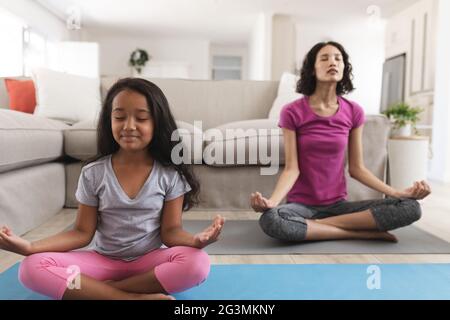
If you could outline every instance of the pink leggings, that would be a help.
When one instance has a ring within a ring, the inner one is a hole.
[[[129,262],[121,260],[112,259],[92,251],[50,252],[34,254],[27,257],[22,261],[19,271],[19,279],[23,285],[34,291],[56,299],[61,299],[69,284],[74,285],[74,271],[101,281],[110,280],[119,280],[154,270],[156,278],[167,293],[174,293],[186,290],[203,282],[209,274],[210,266],[209,257],[204,251],[190,247],[178,246],[170,248],[154,250],[135,260]]]

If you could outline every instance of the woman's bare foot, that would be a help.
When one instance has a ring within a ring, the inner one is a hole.
[[[391,242],[398,242],[398,240],[396,236],[388,232],[378,231],[370,231],[364,232],[366,231],[360,231],[361,237],[355,237],[360,239],[379,240]]]
[[[380,232],[380,240],[384,240],[386,241],[393,242],[397,243],[398,241],[397,237],[394,235],[388,232]]]
[[[357,239],[378,240],[397,243],[399,241],[398,240],[396,236],[388,232],[382,231],[356,231],[356,234],[351,238],[356,239]]]

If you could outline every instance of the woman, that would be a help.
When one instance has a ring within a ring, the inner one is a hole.
[[[342,45],[335,42],[317,43],[308,53],[303,63],[300,79],[297,84],[297,91],[305,96],[285,106],[281,112],[279,124],[283,131],[285,148],[285,167],[270,198],[266,198],[258,192],[251,194],[251,205],[254,210],[263,213],[259,221],[263,231],[270,236],[282,240],[293,241],[347,239],[376,239],[397,242],[396,237],[386,231],[409,225],[421,217],[421,209],[417,200],[425,198],[431,191],[429,186],[425,181],[415,182],[413,186],[405,190],[395,190],[377,178],[364,166],[362,150],[362,133],[364,121],[364,110],[357,104],[341,96],[353,90],[352,77],[352,67],[349,61],[349,57]],[[347,193],[344,171],[345,161],[345,151],[348,144],[349,175],[367,186],[389,196],[385,199],[369,200],[352,202],[346,201]],[[287,204],[279,204],[287,194]]]

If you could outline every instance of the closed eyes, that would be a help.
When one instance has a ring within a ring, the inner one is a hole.
[[[115,121],[116,120],[122,121],[126,119],[125,117],[114,117]],[[146,121],[150,119],[148,118],[139,118],[135,120],[139,121]]]
[[[328,60],[329,56],[329,55],[326,54],[321,56],[321,61],[325,61]],[[340,54],[337,54],[334,56],[336,60],[340,61],[342,57]]]

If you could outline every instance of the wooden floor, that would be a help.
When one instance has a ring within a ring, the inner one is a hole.
[[[216,264],[306,264],[339,263],[372,263],[376,264],[383,263],[450,263],[450,254],[362,254],[328,255],[313,255],[292,254],[288,255],[211,255],[211,263]],[[415,225],[428,232],[449,242],[450,242],[450,186],[431,182],[433,192],[429,197],[421,201],[423,212],[422,218]],[[24,235],[24,238],[32,241],[43,238],[64,230],[75,221],[76,209],[63,209],[60,213],[42,225]],[[0,273],[24,258],[22,256],[0,250]],[[249,212],[219,212],[228,220],[240,219],[258,219],[259,213]],[[210,212],[192,211],[184,214],[184,219],[202,219],[214,217],[218,212]]]

